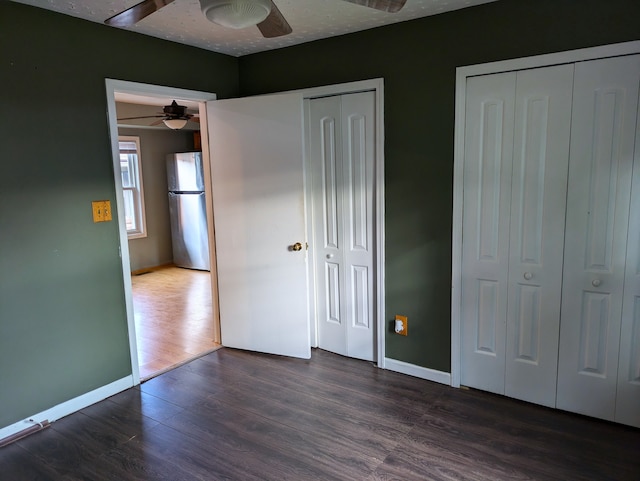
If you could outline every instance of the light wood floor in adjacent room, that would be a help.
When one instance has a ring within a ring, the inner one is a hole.
[[[209,272],[173,267],[155,269],[147,273],[132,276],[132,280],[137,344],[141,379],[147,379],[180,365],[187,361],[220,347],[214,340],[214,334],[210,277]]]

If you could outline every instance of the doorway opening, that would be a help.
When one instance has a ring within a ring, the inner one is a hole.
[[[211,197],[211,180],[208,174],[202,176],[202,187],[206,202],[202,203],[203,230],[208,249],[206,267],[189,268],[174,259],[171,230],[170,199],[167,177],[166,156],[178,152],[200,152],[201,172],[210,172],[204,101],[215,99],[216,94],[106,79],[110,131],[111,135],[125,298],[126,304],[133,379],[134,385],[167,371],[220,347],[220,336]],[[127,233],[126,204],[118,138],[122,135],[139,135],[141,148],[141,175],[144,185],[147,236],[132,236]],[[185,130],[172,130],[159,123],[152,116],[175,100],[186,106],[200,122]],[[117,118],[147,116],[147,118],[118,122]],[[133,115],[136,108],[141,115]]]

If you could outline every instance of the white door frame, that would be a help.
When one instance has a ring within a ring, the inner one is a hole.
[[[463,196],[464,139],[466,87],[468,77],[569,63],[640,53],[640,41],[628,42],[537,56],[462,67],[456,68],[455,123],[454,154],[453,214],[452,231],[452,282],[451,305],[451,386],[460,387],[461,365],[461,326],[460,321],[462,297],[461,292]]]
[[[116,92],[152,97],[167,97],[195,101],[199,102],[199,111],[201,122],[201,139],[204,171],[210,174],[204,176],[205,182],[205,195],[209,200],[206,204],[206,212],[208,224],[210,258],[211,292],[214,307],[213,314],[214,331],[216,335],[216,342],[220,341],[220,328],[217,295],[217,288],[215,254],[215,242],[213,224],[210,166],[210,162],[205,102],[216,99],[216,94],[148,84],[117,80],[105,78],[108,113],[108,122],[110,135],[116,193],[116,203],[118,218],[120,253],[122,264],[126,313],[129,337],[133,385],[140,384],[139,362],[138,358],[130,266],[130,259],[127,233],[124,214],[124,204],[122,182],[120,173],[117,118],[115,96]]]
[[[304,158],[305,182],[305,200],[307,239],[313,240],[313,227],[310,168],[309,164],[311,157],[309,149],[308,128],[307,122],[308,116],[307,108],[309,99],[368,91],[373,91],[375,95],[375,133],[376,137],[374,165],[374,198],[375,214],[373,220],[375,224],[374,229],[374,265],[375,273],[374,282],[375,288],[373,293],[375,300],[374,304],[376,343],[375,347],[377,366],[385,369],[385,317],[384,260],[385,256],[384,193],[384,79],[378,78],[374,79],[299,90],[302,94],[304,105],[305,133]],[[316,295],[314,249],[313,243],[310,242],[307,259],[308,265],[308,298],[311,341],[311,347],[318,347],[318,326],[316,312]]]

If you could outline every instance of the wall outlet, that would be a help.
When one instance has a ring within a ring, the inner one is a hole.
[[[395,328],[394,326],[395,333],[400,335],[407,336],[408,334],[408,316],[396,315],[395,318]]]

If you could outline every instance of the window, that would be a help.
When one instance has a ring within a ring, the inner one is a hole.
[[[140,145],[138,137],[120,136],[119,141],[120,165],[122,181],[126,227],[129,238],[135,238],[146,237],[146,225],[144,211],[144,201],[142,183],[142,177],[140,155]]]

